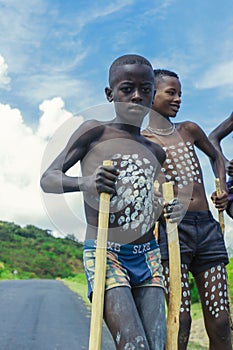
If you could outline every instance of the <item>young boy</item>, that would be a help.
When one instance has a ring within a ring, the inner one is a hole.
[[[109,71],[109,86],[105,90],[106,95],[109,102],[114,102],[116,118],[108,122],[102,122],[95,120],[90,120],[84,123],[75,131],[64,150],[54,161],[43,175],[41,179],[41,186],[45,192],[59,193],[79,191],[83,191],[85,212],[87,224],[86,238],[84,249],[84,264],[89,286],[89,299],[92,295],[95,267],[95,242],[97,233],[98,221],[99,193],[104,192],[111,194],[107,254],[106,286],[104,310],[104,319],[115,341],[116,349],[155,349],[159,350],[163,349],[165,340],[165,320],[163,280],[159,249],[153,235],[153,229],[155,220],[153,186],[154,181],[165,159],[165,153],[161,147],[143,137],[140,133],[140,128],[144,118],[152,104],[154,95],[154,79],[152,65],[144,58],[137,55],[125,55],[115,60],[112,64]],[[66,173],[73,165],[80,161],[83,177],[70,177]],[[102,166],[103,160],[113,160],[113,166]]]
[[[227,173],[229,177],[227,184],[229,193],[228,194],[228,201],[227,212],[230,217],[233,218],[233,158],[232,160],[228,160],[224,154],[220,145],[222,139],[229,135],[233,130],[233,111],[230,116],[217,126],[209,135],[209,139],[217,150],[221,153],[223,157],[225,162],[225,166]]]
[[[227,286],[225,266],[228,262],[228,257],[219,224],[213,218],[209,208],[205,192],[200,164],[195,151],[195,146],[205,153],[210,159],[215,176],[220,178],[223,194],[218,198],[214,192],[215,205],[220,210],[225,210],[227,203],[224,164],[220,155],[209,141],[206,135],[198,125],[189,121],[174,123],[171,119],[175,117],[180,108],[181,100],[181,85],[177,74],[166,70],[155,70],[155,88],[156,92],[149,119],[149,124],[143,135],[149,140],[161,145],[166,152],[166,160],[162,169],[162,174],[166,181],[173,181],[175,196],[179,198],[187,212],[178,226],[181,253],[182,289],[182,300],[180,310],[180,327],[178,341],[178,349],[183,350],[187,348],[191,325],[190,308],[190,290],[188,282],[188,274],[190,270],[196,281],[202,304],[206,329],[209,337],[211,350],[232,350],[228,313]],[[164,223],[160,223],[159,242],[164,270],[166,297],[169,298],[169,268],[166,229]]]

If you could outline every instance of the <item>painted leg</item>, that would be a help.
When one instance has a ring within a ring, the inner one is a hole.
[[[188,280],[188,266],[185,264],[181,264],[181,276],[182,294],[180,310],[180,324],[178,338],[178,350],[186,350],[187,348],[189,337],[190,336],[191,322],[190,308],[191,304],[190,290]],[[169,288],[170,284],[169,279],[169,272],[168,261],[163,262],[163,272],[165,279],[165,293],[167,304],[169,301]]]
[[[133,289],[133,293],[138,311],[143,324],[144,329],[148,340],[150,349],[157,350],[163,350],[164,348],[166,337],[166,326],[164,298],[164,290],[160,287],[141,287]]]
[[[135,303],[130,287],[117,287],[109,290],[105,292],[105,301],[104,318],[107,325],[113,337],[117,350],[150,350],[150,349],[143,326],[137,309]]]
[[[227,295],[227,281],[226,270],[224,264],[220,264],[200,274],[196,277],[196,281],[199,292],[201,299],[206,329],[209,337],[210,343],[209,350],[232,350],[231,337],[229,315]]]

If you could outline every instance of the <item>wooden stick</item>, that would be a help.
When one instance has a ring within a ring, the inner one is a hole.
[[[166,346],[166,350],[177,350],[178,348],[179,317],[180,313],[181,295],[182,291],[181,284],[181,271],[180,250],[177,223],[171,223],[168,218],[166,221],[167,229],[168,244],[169,258],[169,268],[170,286],[169,299],[167,319],[167,331]],[[167,182],[162,185],[163,190],[163,194],[164,200],[168,202],[174,199],[173,187],[171,182]]]
[[[221,227],[222,233],[224,236],[225,229],[224,214],[222,210],[222,212],[218,211],[218,215],[220,227]],[[216,192],[217,196],[218,196],[222,193],[220,185],[220,179],[218,178],[215,179],[216,187]]]
[[[106,257],[107,241],[108,229],[109,211],[110,195],[106,193],[100,193],[100,198],[98,224],[97,243],[96,247],[95,270],[94,283],[92,303],[92,308],[90,330],[89,346],[89,350],[101,350],[102,346],[102,331],[103,317],[104,299],[105,289],[106,267]],[[108,166],[112,165],[112,161],[104,161],[102,165]]]
[[[159,224],[157,220],[155,223],[154,234],[156,240],[158,243],[158,235],[159,233],[158,228]],[[159,191],[159,184],[158,180],[155,180],[154,183],[154,191]]]

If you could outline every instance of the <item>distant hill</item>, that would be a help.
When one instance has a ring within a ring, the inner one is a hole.
[[[83,255],[83,245],[79,242],[75,241],[74,237],[71,235],[63,239],[54,237],[51,235],[51,231],[38,228],[32,225],[29,225],[22,227],[13,223],[9,222],[0,221],[0,279],[13,277],[18,278],[54,278],[59,277],[64,278],[70,276],[74,276],[80,272],[83,272],[82,253]]]

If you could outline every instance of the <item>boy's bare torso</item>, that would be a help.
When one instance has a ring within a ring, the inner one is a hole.
[[[189,130],[188,122],[183,123],[177,123],[174,131],[171,135],[161,136],[153,133],[147,129],[143,131],[143,135],[162,146],[166,153],[167,157],[162,168],[162,176],[160,176],[161,182],[172,181],[174,188],[174,195],[179,198],[183,205],[185,210],[194,211],[207,210],[209,209],[203,182],[203,177],[199,161],[194,148],[194,139],[195,135],[192,135]]]
[[[118,171],[118,176],[116,184],[116,193],[111,196],[110,206],[109,227],[109,231],[108,236],[110,241],[125,243],[137,241],[144,241],[143,236],[146,240],[149,233],[151,238],[155,219],[154,206],[153,185],[156,175],[160,170],[160,165],[154,155],[158,149],[161,155],[162,150],[156,145],[150,142],[140,135],[130,135],[128,131],[119,130],[114,127],[106,125],[100,135],[91,142],[90,141],[86,155],[81,162],[82,176],[89,176],[96,168],[102,164],[103,160],[112,160],[114,165]],[[95,194],[84,193],[84,202],[87,221],[88,225],[86,238],[95,238],[98,222],[99,196]]]

